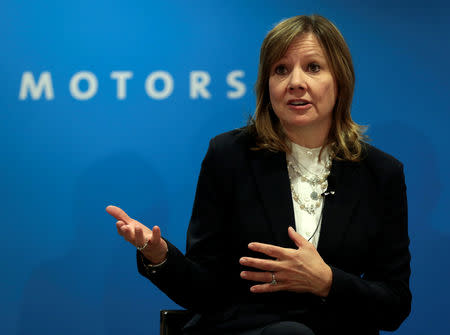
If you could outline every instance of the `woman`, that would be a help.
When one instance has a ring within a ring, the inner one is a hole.
[[[197,313],[184,329],[187,334],[378,334],[380,329],[395,330],[410,313],[411,296],[409,288],[410,264],[406,195],[402,164],[394,158],[363,142],[362,128],[352,121],[350,111],[354,85],[354,71],[349,50],[341,34],[331,22],[319,15],[294,17],[283,21],[270,31],[262,44],[256,89],[257,105],[253,120],[247,127],[220,135],[212,139],[200,172],[191,220],[188,230],[186,256],[161,236],[160,230],[156,225],[152,230],[130,218],[119,207],[109,206],[106,210],[116,218],[118,233],[138,248],[137,259],[139,272],[148,278],[178,304]]]

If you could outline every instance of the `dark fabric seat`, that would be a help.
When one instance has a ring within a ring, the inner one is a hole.
[[[192,318],[194,313],[187,310],[160,310],[160,335],[181,335],[182,333],[181,331],[184,325]]]

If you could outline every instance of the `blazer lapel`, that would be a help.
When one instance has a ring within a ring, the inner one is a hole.
[[[257,186],[261,196],[262,202],[272,229],[274,244],[279,246],[286,247],[295,248],[295,245],[288,236],[288,227],[291,226],[295,228],[295,220],[291,195],[289,178],[287,168],[285,152],[271,152],[262,150],[250,152],[252,157],[251,162]]]
[[[334,191],[334,194],[329,194],[325,196],[321,229],[318,245],[318,251],[324,259],[332,260],[338,249],[339,245],[342,241],[343,235],[350,220],[351,214],[358,200],[358,193],[357,188],[360,183],[359,165],[356,163],[334,160],[329,177],[329,184],[328,191]]]

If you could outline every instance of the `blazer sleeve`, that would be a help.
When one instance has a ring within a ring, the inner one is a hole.
[[[168,241],[168,254],[167,261],[157,269],[150,268],[145,266],[145,260],[138,251],[137,257],[138,269],[141,274],[149,279],[170,298],[182,307],[199,313],[211,311],[217,306],[224,306],[231,298],[229,290],[238,278],[232,278],[231,274],[236,272],[228,268],[232,262],[228,259],[227,246],[227,239],[224,234],[227,230],[227,215],[226,208],[231,185],[230,175],[222,172],[226,165],[221,162],[223,155],[218,154],[215,143],[213,138],[210,143],[208,150],[202,164],[197,186],[191,218],[187,234],[187,246],[185,255]]]
[[[372,257],[368,261],[367,271],[361,277],[332,267],[333,277],[332,286],[326,302],[339,311],[339,315],[353,318],[354,322],[376,329],[396,330],[410,313],[411,305],[411,294],[409,289],[410,263],[407,204],[405,179],[401,163],[399,163],[389,177],[383,178],[384,182],[381,186],[382,205],[375,248],[371,253]]]

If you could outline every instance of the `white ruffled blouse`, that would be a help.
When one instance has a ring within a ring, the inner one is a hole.
[[[295,200],[293,195],[293,204],[295,219],[296,231],[306,239],[308,240],[317,248],[320,234],[321,222],[322,221],[323,197],[313,214],[308,213],[306,210],[300,208],[300,204]],[[291,162],[297,162],[303,166],[301,167],[314,175],[321,175],[325,169],[327,158],[329,154],[328,148],[324,148],[321,156],[322,160],[319,160],[319,154],[322,147],[314,148],[306,148],[292,142],[292,154],[294,160],[287,155],[287,160],[291,159]],[[309,199],[311,192],[311,185],[307,182],[301,180],[300,176],[296,173],[293,173],[288,167],[288,170],[292,186],[300,199]]]

